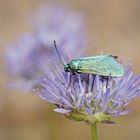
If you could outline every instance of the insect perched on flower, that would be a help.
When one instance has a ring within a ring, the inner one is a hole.
[[[68,73],[64,71],[63,67],[59,67],[62,65],[52,65],[53,63],[52,61],[46,72],[46,76],[41,77],[41,82],[34,90],[39,96],[42,99],[48,102],[55,104],[57,108],[53,111],[64,114],[67,118],[72,119],[78,121],[84,121],[89,123],[99,122],[108,123],[112,123],[111,118],[112,116],[127,115],[131,110],[125,110],[127,105],[134,99],[140,95],[140,76],[134,74],[131,70],[130,66],[124,66],[124,76],[120,77],[115,77],[109,76],[109,79],[102,76],[94,74],[76,74],[71,77],[71,84],[66,93],[67,86],[69,83],[71,73]]]
[[[95,74],[97,74],[103,76],[110,76],[110,75],[114,77],[119,77],[124,75],[124,69],[122,65],[117,61],[117,57],[116,56],[108,55],[102,55],[87,57],[80,58],[71,60],[69,63],[65,64],[62,61],[61,57],[57,49],[56,43],[54,40],[54,45],[60,60],[63,63],[64,67],[65,72],[72,72],[73,74],[78,73]]]

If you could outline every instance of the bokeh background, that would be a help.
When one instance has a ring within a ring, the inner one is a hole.
[[[74,122],[67,119],[61,115],[53,112],[53,106],[43,101],[34,94],[30,93],[25,94],[21,91],[16,92],[8,89],[5,87],[8,77],[3,66],[3,57],[5,50],[9,44],[16,40],[18,36],[24,32],[31,32],[32,28],[29,22],[31,14],[42,5],[53,3],[61,3],[72,9],[81,12],[85,15],[87,22],[87,29],[89,36],[94,39],[86,47],[87,55],[93,55],[98,54],[102,51],[106,53],[117,55],[124,58],[126,60],[131,57],[133,65],[133,71],[136,73],[140,73],[140,63],[139,59],[140,49],[140,7],[139,9],[140,1],[138,0],[88,0],[84,1],[66,0],[55,0],[57,1],[49,0],[0,0],[0,60],[1,64],[0,68],[1,72],[0,77],[0,140],[72,140],[76,140],[78,139],[83,140],[87,140],[91,139],[91,135],[90,128],[87,124]],[[140,138],[139,127],[140,129],[140,98],[129,105],[129,108],[133,108],[133,112],[129,115],[113,119],[117,122],[115,125],[109,125],[99,124],[98,126],[99,140],[139,140]]]

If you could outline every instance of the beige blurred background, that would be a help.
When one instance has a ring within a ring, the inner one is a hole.
[[[7,80],[7,76],[2,66],[3,62],[2,57],[6,48],[7,48],[9,44],[16,40],[17,37],[24,32],[31,31],[31,26],[29,23],[29,16],[37,9],[42,5],[52,3],[61,3],[69,7],[74,10],[77,10],[81,12],[86,15],[87,21],[87,27],[89,35],[94,38],[92,42],[87,47],[87,54],[92,55],[99,54],[102,50],[104,53],[108,53],[124,57],[126,61],[129,58],[131,58],[133,63],[133,69],[135,73],[140,73],[139,61],[140,49],[140,0],[88,0],[84,1],[66,0],[55,0],[57,1],[49,0],[0,0],[0,50],[1,52],[0,57],[1,67],[0,82],[0,140],[70,140],[90,140],[91,138],[90,128],[87,124],[81,123],[77,123],[66,119],[61,115],[57,114],[52,111],[53,107],[33,94],[24,94],[19,92],[15,92],[7,89],[4,86]],[[130,115],[121,117],[114,119],[116,121],[116,125],[107,125],[99,124],[98,128],[99,136],[99,140],[140,140],[140,98],[134,101],[129,107],[134,110]]]

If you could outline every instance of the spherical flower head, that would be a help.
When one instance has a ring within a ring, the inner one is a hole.
[[[75,52],[78,52],[77,55],[82,53],[79,49],[79,47],[81,51],[84,46],[85,37],[83,33],[83,21],[80,15],[79,14],[67,9],[63,7],[52,6],[48,8],[46,7],[41,8],[41,12],[39,12],[35,13],[35,16],[40,17],[36,22],[34,20],[34,24],[36,24],[39,26],[34,26],[34,33],[26,33],[20,36],[18,40],[9,47],[6,53],[6,60],[7,70],[10,74],[12,77],[12,82],[10,82],[10,87],[17,89],[31,90],[38,82],[38,77],[39,75],[43,75],[46,71],[46,67],[48,67],[48,61],[50,60],[54,62],[52,63],[59,63],[59,59],[54,46],[54,40],[56,40],[59,51],[61,55],[65,55],[66,57],[66,61],[70,56],[71,58],[75,57]],[[43,17],[43,22],[42,19],[42,15]],[[68,58],[67,54],[69,54]],[[40,14],[40,16],[37,15]],[[38,25],[37,23],[38,20]]]
[[[111,116],[116,116],[128,114],[131,110],[125,110],[126,105],[128,105],[132,100],[140,95],[140,90],[139,92],[140,84],[140,76],[134,75],[129,66],[125,66],[125,75],[122,77],[104,77],[99,75],[89,74],[80,74],[72,75],[69,73],[63,72],[65,71],[59,67],[61,66],[51,66],[46,73],[50,73],[44,78],[43,76],[41,83],[34,90],[40,98],[48,102],[55,104],[57,108],[54,109],[56,112],[64,114],[67,118],[72,119],[78,121],[84,121],[90,123],[100,122],[107,123],[111,123]],[[71,81],[70,86],[68,87],[70,81]],[[70,79],[71,76],[71,80]]]

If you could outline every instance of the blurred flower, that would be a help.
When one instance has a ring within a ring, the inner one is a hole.
[[[61,46],[67,54],[71,55],[75,57],[78,57],[80,53],[78,52],[82,52],[84,48],[83,46],[86,46],[86,41],[87,37],[85,29],[85,21],[83,15],[71,10],[71,11],[67,8],[63,6],[59,5],[48,5],[50,6],[45,6],[38,10],[35,15],[32,19],[33,23],[32,26],[36,29],[36,33],[42,42],[47,46],[51,46],[52,43],[55,39],[56,41],[58,46]],[[77,52],[76,55],[74,54],[75,50]],[[77,47],[77,51],[76,49]]]
[[[51,49],[43,45],[42,44],[36,37],[31,34],[27,33],[23,34],[16,43],[9,47],[6,53],[6,63],[8,74],[9,72],[12,78],[12,83],[10,83],[10,86],[13,88],[17,89],[19,88],[27,90],[32,88],[32,87],[36,82],[38,75],[42,74],[45,69],[47,61],[47,60],[50,56],[54,54]]]
[[[34,90],[39,96],[42,99],[48,102],[55,104],[57,107],[54,111],[65,114],[66,117],[79,121],[83,121],[92,123],[95,122],[106,122],[111,123],[111,116],[116,116],[128,114],[131,110],[125,110],[126,105],[128,105],[132,100],[140,95],[140,76],[134,75],[128,65],[125,69],[125,75],[122,77],[114,78],[116,77],[103,77],[98,75],[88,74],[82,74],[72,75],[72,78],[71,83],[69,89],[68,86],[70,79],[70,74],[65,72],[59,67],[61,66],[54,66],[54,65],[49,68],[47,72],[48,73],[46,77],[41,79],[43,80],[42,81]],[[67,90],[68,87],[68,92]]]
[[[47,8],[47,7],[42,9],[42,13],[38,11],[35,15],[38,19],[37,21],[34,21],[34,25],[38,25],[39,26],[34,26],[35,28],[34,27],[35,32],[33,34],[27,33],[23,34],[16,43],[15,43],[9,47],[6,53],[6,63],[8,72],[10,73],[12,77],[12,81],[10,84],[11,87],[17,89],[23,89],[28,90],[32,89],[32,87],[38,83],[38,76],[44,74],[46,70],[46,67],[48,67],[48,61],[50,58],[53,62],[58,63],[59,61],[58,56],[54,48],[54,40],[56,40],[60,53],[67,57],[65,57],[65,60],[68,60],[67,56],[73,58],[75,57],[75,53],[78,57],[78,53],[80,56],[82,53],[81,51],[85,44],[85,39],[83,25],[83,20],[81,16],[77,13],[70,11],[63,7],[51,6],[53,7]]]

